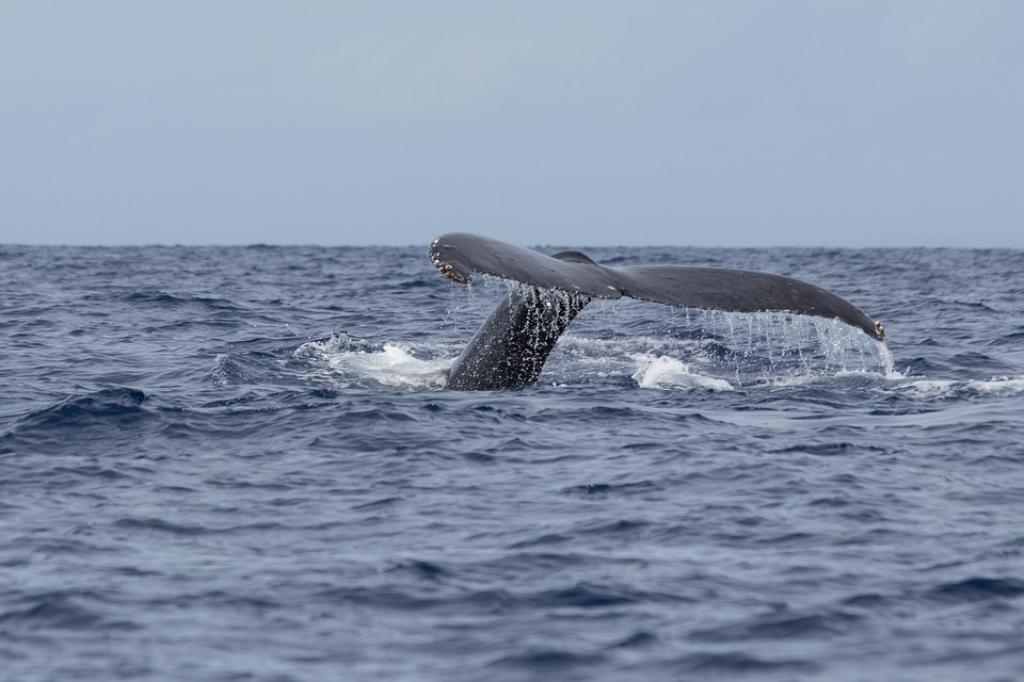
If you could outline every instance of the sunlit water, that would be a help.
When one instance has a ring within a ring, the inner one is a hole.
[[[625,300],[588,305],[556,347],[537,386],[517,391],[468,393],[443,391],[445,371],[509,284],[483,277],[468,287],[452,286],[435,273],[422,249],[218,248],[0,248],[0,655],[0,679],[449,680],[509,679],[1013,680],[1024,666],[1024,253],[1015,251],[588,249],[606,264],[672,262],[758,269],[795,275],[845,295],[888,326],[888,346],[835,322],[776,313],[747,315],[682,310]]]

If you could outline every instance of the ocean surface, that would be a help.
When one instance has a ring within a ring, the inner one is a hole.
[[[603,264],[684,263],[787,273],[836,291],[887,324],[886,346],[836,322],[778,314],[705,313],[625,300],[590,304],[561,339],[536,387],[506,392],[445,392],[444,371],[510,284],[493,278],[458,287],[439,277],[420,248],[0,247],[0,680],[23,682],[50,680],[830,680],[1024,680],[1024,252],[1007,250],[895,250],[610,248],[584,249]]]

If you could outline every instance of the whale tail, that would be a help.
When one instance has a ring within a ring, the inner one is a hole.
[[[568,294],[530,286],[514,287],[494,310],[462,352],[449,371],[447,388],[459,390],[492,390],[518,388],[535,382],[556,342],[569,324],[592,298],[577,294]]]
[[[452,367],[448,387],[469,390],[519,387],[534,382],[559,336],[578,313],[591,299],[628,297],[680,307],[745,312],[782,311],[841,320],[880,341],[884,338],[885,328],[848,301],[820,287],[781,275],[730,269],[665,265],[610,268],[596,263],[580,251],[567,251],[551,256],[476,235],[450,232],[432,241],[428,254],[435,267],[447,278],[458,283],[467,283],[475,272],[503,277],[529,285],[512,291],[485,322]]]

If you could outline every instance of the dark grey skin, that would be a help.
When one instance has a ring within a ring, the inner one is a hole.
[[[632,266],[612,268],[599,265],[580,252],[570,251],[551,256],[475,235],[451,232],[433,241],[429,252],[432,262],[445,277],[457,283],[468,282],[473,272],[502,276],[528,285],[513,289],[488,318],[449,371],[447,388],[458,390],[492,390],[518,388],[535,382],[560,335],[591,298],[618,298],[625,296],[682,307],[744,312],[779,311],[837,319],[858,328],[880,342],[884,337],[884,327],[846,300],[822,288],[781,275],[729,269],[676,266]]]
[[[558,339],[570,323],[592,298],[579,294],[571,294],[529,286],[516,286],[497,306],[449,370],[447,388],[455,390],[495,390],[519,388],[535,382]]]

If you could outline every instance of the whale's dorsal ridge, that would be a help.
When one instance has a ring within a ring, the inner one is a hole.
[[[584,253],[574,250],[569,250],[556,253],[550,257],[567,262],[586,263],[594,265],[598,264]]]

